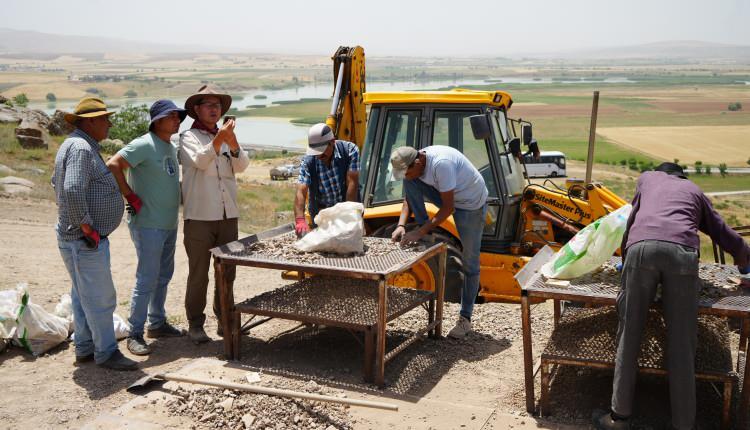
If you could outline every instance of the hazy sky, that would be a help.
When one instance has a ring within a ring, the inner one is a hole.
[[[0,27],[75,35],[100,36],[176,44],[196,44],[237,48],[250,52],[271,52],[305,54],[328,54],[339,45],[363,44],[369,56],[404,55],[430,56],[437,55],[497,55],[528,52],[551,52],[584,48],[620,46],[670,40],[694,40],[744,45],[750,45],[750,0],[595,0],[447,1],[375,0],[336,2],[321,0],[205,1],[121,0],[2,0]]]

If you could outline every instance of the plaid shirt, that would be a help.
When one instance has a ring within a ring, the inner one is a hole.
[[[124,212],[124,202],[116,182],[99,153],[100,145],[82,130],[76,129],[61,145],[56,155],[54,175],[52,179],[52,185],[55,191],[58,208],[58,218],[56,230],[63,240],[76,240],[82,237],[81,224],[89,224],[102,236],[107,236],[119,226]]]
[[[319,178],[319,190],[323,200],[318,202],[323,207],[330,207],[339,202],[339,197],[341,194],[342,186],[346,186],[346,178],[339,178],[336,174],[336,170],[332,161],[330,166],[326,165],[319,159],[315,157],[315,161]],[[356,145],[351,142],[344,141],[350,160],[348,172],[357,172],[360,170],[359,157],[359,151]],[[304,161],[301,164],[298,182],[300,184],[311,185],[311,177]],[[334,149],[334,158],[342,158],[344,155],[339,153],[338,148]]]

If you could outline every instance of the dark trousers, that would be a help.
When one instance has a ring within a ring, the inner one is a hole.
[[[622,287],[617,299],[619,321],[618,334],[618,345],[613,387],[612,410],[619,415],[628,416],[632,414],[637,372],[637,361],[648,310],[655,297],[657,286],[661,285],[663,310],[667,331],[667,365],[670,393],[672,424],[676,429],[690,429],[694,426],[696,405],[694,368],[697,333],[697,319],[699,283],[698,272],[699,257],[697,250],[674,243],[658,241],[643,241],[630,246],[627,250],[622,275]]]
[[[205,311],[209,271],[212,257],[209,249],[234,241],[238,239],[238,223],[236,218],[213,221],[184,220],[184,244],[188,258],[189,270],[185,299],[186,314],[190,327],[203,327],[206,318]],[[219,320],[221,319],[220,305],[217,280],[215,278],[213,309],[214,313]],[[229,287],[231,288],[235,279],[236,267],[231,265],[224,268],[224,273]]]

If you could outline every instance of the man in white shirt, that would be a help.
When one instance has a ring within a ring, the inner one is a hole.
[[[211,256],[210,249],[238,239],[238,224],[237,185],[235,174],[244,171],[249,164],[248,154],[240,148],[234,133],[235,123],[233,119],[224,122],[220,129],[217,125],[218,121],[228,110],[232,101],[231,96],[219,93],[205,86],[186,100],[185,107],[187,114],[195,120],[190,129],[180,135],[179,159],[183,167],[182,191],[184,227],[184,242],[189,264],[189,271],[185,296],[185,305],[189,328],[188,335],[194,343],[199,344],[210,340],[204,330],[206,297]],[[215,284],[213,308],[215,316],[221,321],[218,290]],[[235,279],[235,268],[230,266],[225,269],[225,277],[230,287]],[[223,336],[220,323],[217,334]]]
[[[460,338],[465,337],[471,330],[471,319],[474,303],[479,290],[480,259],[480,249],[487,208],[486,202],[488,193],[483,177],[465,156],[457,150],[449,146],[433,145],[419,151],[410,147],[401,147],[392,152],[391,159],[394,180],[404,179],[404,189],[405,197],[397,228],[393,232],[392,239],[404,243],[415,242],[445,221],[452,214],[461,240],[463,261],[464,283],[462,290],[460,315],[455,327],[449,333],[449,337]],[[405,228],[410,209],[419,227],[406,234]],[[430,221],[425,206],[425,198],[440,208]]]

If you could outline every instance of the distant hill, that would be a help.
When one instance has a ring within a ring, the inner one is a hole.
[[[4,28],[0,28],[0,54],[90,54],[113,53],[172,53],[195,52],[216,52],[216,50],[205,46],[161,44],[102,37],[77,36],[53,34],[34,31],[16,30]]]
[[[555,58],[579,60],[634,59],[655,60],[660,59],[683,60],[727,60],[739,62],[750,61],[750,45],[735,45],[696,41],[663,41],[645,44],[616,47],[598,48],[529,54],[525,56],[536,58]]]

